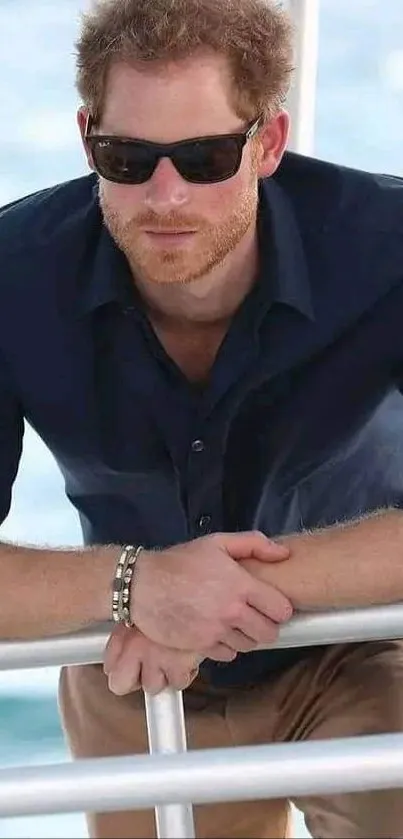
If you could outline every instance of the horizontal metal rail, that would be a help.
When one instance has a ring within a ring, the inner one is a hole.
[[[359,737],[314,743],[278,744],[259,747],[224,749],[187,752],[182,693],[166,690],[154,697],[146,695],[146,713],[150,755],[82,761],[73,764],[0,770],[0,816],[94,810],[120,810],[155,806],[158,839],[191,839],[195,836],[192,803],[286,797],[309,794],[403,787],[403,735],[384,735],[370,738]],[[297,616],[281,628],[275,648],[294,647],[397,638],[403,637],[403,604],[389,605]],[[0,642],[0,670],[101,662],[104,650],[112,625],[108,624],[78,633],[28,642],[20,641]]]
[[[282,648],[399,638],[403,638],[403,603],[389,605],[373,606],[361,609],[350,609],[331,612],[321,612],[299,615],[280,628],[278,641],[269,648]],[[104,649],[113,624],[102,624],[95,629],[32,641],[0,641],[0,670],[5,670],[76,664],[99,663],[102,659]]]
[[[78,761],[74,763],[7,769],[0,770],[0,817],[20,815],[99,810],[101,801],[103,811],[150,808],[155,804],[164,806],[169,802],[180,804],[186,800],[196,803],[247,800],[262,798],[292,798],[304,795],[361,791],[367,789],[403,788],[403,734],[392,734],[301,743],[188,751],[182,754],[141,755]]]

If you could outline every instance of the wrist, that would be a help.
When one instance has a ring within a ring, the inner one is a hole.
[[[89,570],[89,576],[91,583],[92,596],[94,600],[94,608],[96,615],[95,620],[100,622],[111,621],[112,617],[113,582],[119,557],[123,549],[121,545],[110,545],[106,546],[98,546],[91,551],[90,556],[91,566]]]

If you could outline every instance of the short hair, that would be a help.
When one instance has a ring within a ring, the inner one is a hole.
[[[261,114],[268,117],[279,111],[286,100],[293,68],[293,26],[290,17],[281,5],[270,0],[93,0],[92,7],[82,15],[80,32],[76,44],[76,86],[82,101],[95,119],[99,119],[102,113],[107,78],[110,67],[118,61],[142,65],[159,62],[157,66],[188,59],[204,50],[212,51],[227,58],[232,80],[232,98],[235,111],[241,118],[252,119]]]

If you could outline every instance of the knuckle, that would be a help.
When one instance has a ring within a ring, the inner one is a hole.
[[[226,629],[227,621],[223,618],[219,618],[210,628],[208,635],[205,635],[203,641],[203,646],[212,647],[216,644],[220,643],[224,629]]]
[[[265,641],[267,637],[271,632],[274,625],[270,617],[259,616],[257,620],[252,620],[249,626],[248,631],[249,635],[253,636],[259,644]]]
[[[234,642],[235,649],[239,652],[244,653],[252,651],[256,648],[256,644],[251,640],[244,639],[239,639]]]
[[[229,605],[226,610],[225,617],[225,622],[227,626],[229,625],[231,626],[239,621],[242,617],[245,607],[245,603],[241,600],[236,600]]]
[[[213,647],[220,642],[223,632],[223,625],[225,625],[225,621],[221,622],[216,622],[208,627],[204,633],[199,637],[198,642],[195,646],[195,649],[199,649],[209,648]]]
[[[182,690],[188,685],[192,678],[192,674],[190,670],[185,671],[174,674],[171,681],[172,686],[178,690]]]
[[[212,619],[211,619],[210,623],[206,625],[205,630],[203,633],[203,638],[201,637],[200,639],[203,643],[204,646],[207,642],[207,645],[214,644],[219,637],[221,633],[222,629],[222,623],[221,618],[217,617]]]
[[[229,654],[220,650],[213,650],[210,657],[217,661],[221,661],[224,662],[232,660],[229,656]]]
[[[229,662],[234,660],[235,659],[237,654],[236,651],[224,648],[222,649],[217,651],[216,658],[221,661],[225,661]]]
[[[237,652],[233,649],[229,647],[224,644],[219,644],[217,647],[210,651],[210,656],[219,661],[233,661],[237,656]]]
[[[235,637],[232,635],[228,637],[228,643],[231,643],[233,649],[238,652],[242,652],[246,651],[246,647],[247,643],[246,638],[242,638],[240,634]]]

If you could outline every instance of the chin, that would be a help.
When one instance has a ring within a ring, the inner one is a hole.
[[[188,285],[200,278],[200,276],[196,277],[189,273],[180,272],[178,271],[174,273],[158,271],[159,272],[148,272],[144,271],[143,275],[146,281],[155,285],[162,286],[181,286]]]

